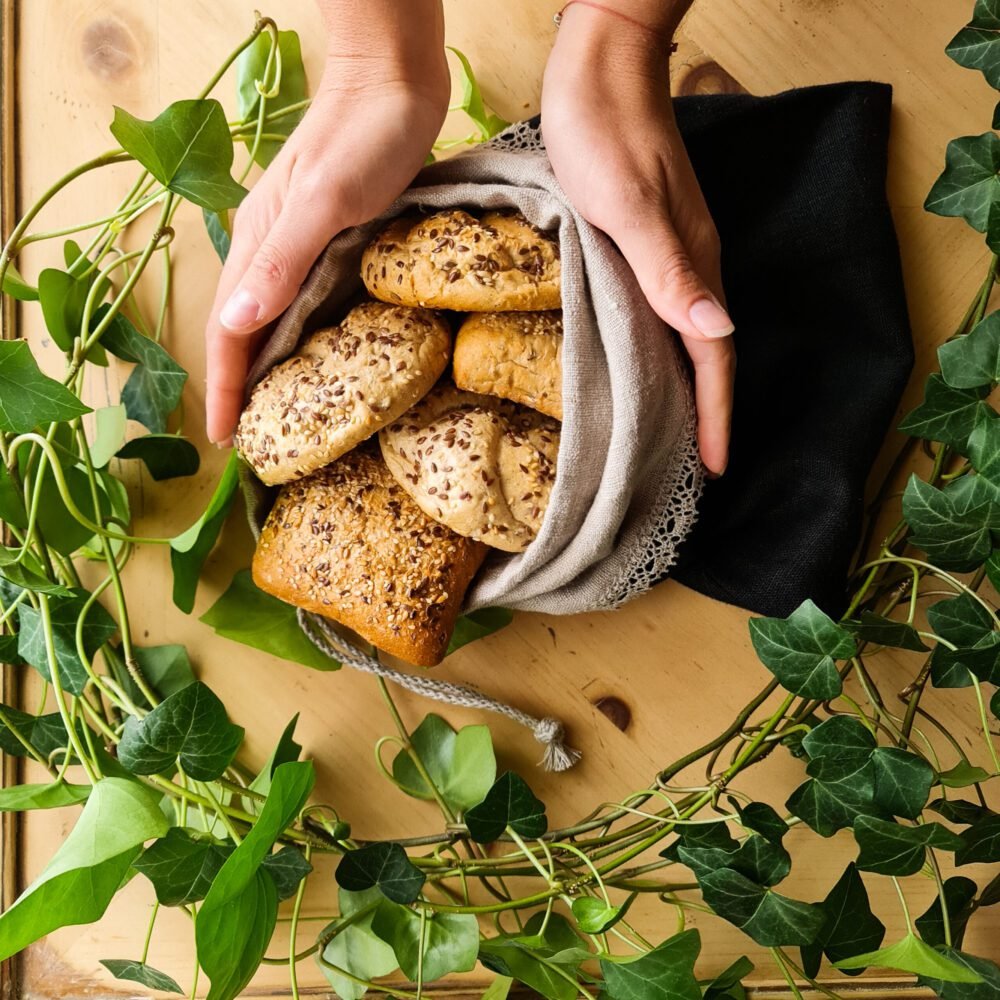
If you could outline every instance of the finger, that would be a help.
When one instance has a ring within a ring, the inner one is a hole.
[[[682,337],[683,341],[692,363],[695,389],[695,400],[698,419],[698,442],[700,455],[707,470],[716,476],[722,475],[727,465],[733,401],[733,384],[736,359],[732,338],[709,340],[698,338]]]

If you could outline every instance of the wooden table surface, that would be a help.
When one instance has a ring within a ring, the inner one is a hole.
[[[538,746],[515,725],[489,718],[502,761],[527,775],[559,825],[646,784],[659,766],[716,733],[759,688],[766,675],[750,648],[745,614],[668,582],[620,611],[563,619],[520,613],[512,627],[449,658],[435,676],[471,682],[538,715],[555,714],[566,722],[585,760],[566,775],[545,775],[535,768]],[[889,190],[902,245],[919,360],[904,406],[912,406],[937,345],[959,319],[984,269],[985,249],[963,226],[924,214],[921,201],[941,167],[947,139],[987,129],[996,97],[977,74],[961,70],[943,56],[944,45],[968,14],[972,4],[901,0],[701,0],[686,22],[674,69],[679,92],[741,89],[762,95],[794,86],[848,79],[887,79],[897,88]],[[174,99],[191,96],[252,25],[254,0],[5,0],[16,33],[16,160],[18,203],[24,207],[68,167],[106,148],[112,103],[148,119]],[[248,761],[261,763],[289,718],[300,712],[298,738],[317,761],[320,797],[335,804],[360,837],[390,837],[438,829],[433,808],[406,798],[378,775],[372,747],[392,727],[371,679],[351,673],[319,674],[217,638],[197,618],[249,561],[250,535],[237,515],[208,563],[193,616],[185,616],[170,603],[168,562],[162,550],[143,551],[127,571],[134,627],[144,643],[184,642],[200,672],[250,734]],[[219,268],[196,213],[186,205],[178,218],[172,308],[166,343],[192,375],[184,399],[185,429],[204,453],[198,477],[155,486],[141,474],[129,482],[144,534],[174,534],[198,516],[224,457],[204,441],[201,427],[204,390],[202,332]],[[561,0],[447,1],[448,41],[468,54],[492,106],[510,120],[538,110],[542,67],[555,30],[550,18]],[[98,958],[139,954],[153,895],[141,877],[123,891],[99,926],[63,930],[32,949],[21,970],[24,993],[34,998],[127,991],[100,973]],[[843,869],[851,844],[795,829],[789,840],[797,864],[787,890],[801,899],[821,899]],[[694,915],[706,941],[700,971],[708,976],[745,952],[755,959],[760,995],[783,995],[768,955],[719,919]],[[115,167],[89,176],[44,213],[44,228],[56,228],[116,199],[125,175]],[[73,812],[31,815],[18,830],[20,877],[30,881],[72,823]],[[184,915],[168,910],[159,920],[150,963],[188,983],[193,953],[191,926]],[[311,78],[317,80],[323,42],[312,0],[285,0],[264,11],[300,33]],[[801,778],[801,765],[786,755],[775,755],[748,776],[745,787],[777,806]],[[1000,957],[1000,907],[978,915],[967,944],[975,953]],[[940,717],[961,740],[976,730],[970,700],[933,695]],[[333,912],[332,864],[321,859],[304,907],[307,916]],[[675,917],[668,907],[647,905],[635,922],[655,941],[671,933]],[[253,984],[257,995],[281,995],[286,970],[264,968]],[[902,933],[902,918],[893,898],[875,897],[891,941]],[[604,697],[620,698],[631,717],[623,732],[595,706]],[[38,346],[44,340],[37,309],[24,310],[26,335]],[[404,718],[415,725],[429,706],[401,693]],[[323,993],[327,986],[317,967],[301,966],[302,984]],[[477,994],[481,971],[454,983],[451,992]],[[34,275],[52,250],[25,255],[22,270]],[[931,884],[913,889],[912,903],[920,913],[934,892]],[[485,721],[472,712],[448,711],[454,725]],[[888,677],[906,676],[890,654],[879,660]],[[89,389],[100,405],[113,386],[95,382]],[[858,980],[852,988],[882,992],[875,982]],[[124,377],[111,370],[114,391]]]

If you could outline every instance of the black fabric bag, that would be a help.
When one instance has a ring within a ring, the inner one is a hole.
[[[731,458],[723,478],[707,483],[695,529],[682,548],[680,565],[670,575],[704,595],[765,615],[785,616],[808,597],[833,615],[846,607],[846,574],[859,534],[866,477],[892,420],[914,360],[897,243],[885,191],[891,87],[873,83],[845,83],[796,90],[765,98],[742,95],[691,97],[676,100],[678,122],[722,241],[724,287],[736,330],[737,368]]]

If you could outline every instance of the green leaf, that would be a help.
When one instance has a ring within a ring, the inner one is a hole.
[[[853,827],[855,838],[860,848],[857,864],[859,869],[886,875],[899,876],[912,875],[920,870],[926,860],[926,848],[931,847],[946,850],[957,850],[963,847],[963,839],[935,821],[917,826],[904,826],[875,817],[861,816],[855,820]]]
[[[251,781],[249,788],[257,793],[265,795],[269,792],[274,771],[282,764],[298,760],[303,748],[301,744],[297,743],[294,739],[294,733],[299,717],[298,712],[286,726],[275,748],[257,776]],[[260,811],[255,808],[257,803],[252,803],[251,811]]]
[[[144,463],[155,481],[194,475],[198,472],[200,461],[197,449],[191,442],[184,438],[171,434],[149,434],[131,440],[118,450],[117,457],[121,459],[140,459]]]
[[[297,817],[313,788],[315,776],[310,762],[286,763],[275,770],[270,793],[256,822],[219,871],[198,913],[195,935],[199,963],[212,982],[207,1000],[230,1000],[239,995],[260,965],[277,919],[278,897],[273,879],[262,865],[278,837]]]
[[[511,977],[497,975],[481,996],[480,1000],[507,1000],[513,981]]]
[[[4,463],[0,462],[0,520],[10,526],[25,530],[28,524],[28,517],[24,504],[23,495],[15,482],[11,471]]]
[[[1000,22],[997,17],[996,0],[977,0],[972,21],[957,34],[948,45],[945,51],[958,65],[980,70],[993,88],[1000,88]]]
[[[942,377],[952,388],[971,389],[992,385],[1000,380],[1000,311],[995,311],[984,319],[966,335],[954,339],[938,347],[938,354]]]
[[[927,651],[928,647],[923,642],[915,628],[910,624],[889,619],[868,611],[863,611],[858,625],[849,625],[860,640],[878,645],[916,651]]]
[[[780,844],[789,828],[787,824],[772,806],[763,802],[751,802],[744,806],[734,799],[730,799],[739,816],[740,824],[747,829],[757,833],[773,843]]]
[[[165,834],[168,822],[159,808],[158,797],[136,781],[110,777],[95,784],[76,824],[41,874],[0,918],[0,956],[5,960],[59,927],[94,922],[101,918],[123,879],[139,847],[144,841]]]
[[[387,899],[397,903],[406,904],[414,902],[418,897],[425,881],[425,876],[409,859],[401,846],[393,842],[376,842],[348,852],[342,858],[335,872],[336,881],[341,888],[354,892],[358,892],[377,887]]]
[[[117,106],[110,130],[123,149],[129,153],[159,181],[173,192],[206,209],[218,211],[238,205],[247,191],[232,178],[233,146],[224,110],[217,100],[209,99],[176,101],[151,121],[142,121]]]
[[[938,773],[938,781],[942,786],[956,788],[965,787],[988,780],[991,776],[989,772],[980,767],[971,765],[966,761],[961,761],[950,769]]]
[[[122,403],[101,408],[95,410],[95,437],[90,446],[91,462],[96,469],[104,468],[120,449],[125,439],[127,416],[125,407]]]
[[[982,981],[981,977],[970,968],[961,964],[929,946],[910,932],[900,941],[894,944],[866,954],[838,961],[834,966],[839,969],[855,969],[873,966],[889,968],[955,983],[977,983]]]
[[[742,843],[729,850],[716,847],[690,847],[683,839],[678,849],[679,860],[688,865],[699,879],[706,873],[729,867],[761,885],[772,886],[783,880],[789,873],[792,862],[787,851],[780,845],[767,840],[760,835],[752,834]]]
[[[933,185],[924,206],[927,211],[943,216],[964,218],[978,232],[986,232],[991,205],[1000,198],[1000,139],[991,131],[978,136],[966,136],[952,140],[947,146],[945,170]]]
[[[992,634],[993,622],[991,612],[970,594],[965,593],[960,596],[939,601],[929,607],[927,611],[928,620],[934,632],[952,644],[961,647],[974,647],[983,637]]]
[[[619,961],[602,958],[600,964],[605,986],[605,995],[611,1000],[701,1000],[702,992],[694,973],[694,966],[701,948],[700,933],[696,930],[685,930],[665,941],[652,950],[635,958]]]
[[[989,882],[980,895],[978,902],[980,906],[993,906],[1000,902],[1000,875],[997,875]]]
[[[100,962],[116,979],[136,982],[156,991],[185,994],[175,980],[163,973],[140,961],[117,959],[101,959]]]
[[[0,432],[19,434],[29,432],[40,425],[69,420],[92,411],[72,393],[58,382],[42,373],[25,342],[18,340],[0,341]]]
[[[993,532],[991,527],[995,514],[993,504],[989,502],[970,510],[960,511],[950,496],[912,475],[905,489],[903,497],[903,515],[913,532],[910,542],[925,552],[930,560],[942,568],[963,571],[974,569],[984,562],[993,549]]]
[[[878,747],[872,754],[875,778],[874,796],[876,803],[894,815],[910,819],[918,818],[928,798],[936,777],[934,769],[922,758],[910,752],[890,747]]]
[[[835,660],[852,657],[856,650],[854,640],[846,630],[837,625],[811,601],[807,600],[786,619],[762,618],[749,621],[751,637],[757,655],[788,691],[808,698],[827,699],[836,697],[842,689],[842,683],[835,666]]]
[[[611,905],[602,898],[587,896],[581,896],[573,899],[571,907],[573,916],[582,932],[589,934],[603,934],[621,919],[636,897],[634,893],[629,896],[627,903],[620,906]]]
[[[89,676],[78,654],[76,641],[77,623],[90,596],[81,591],[68,598],[49,598],[54,651],[64,689],[77,696],[81,695],[89,682]],[[41,613],[27,604],[19,606],[19,655],[47,680],[52,681],[46,647],[45,636]],[[87,612],[81,631],[83,651],[91,659],[96,651],[117,633],[117,624],[100,603],[94,602]]]
[[[465,819],[471,838],[478,843],[492,843],[509,827],[520,836],[532,839],[541,837],[547,831],[547,821],[544,804],[536,797],[523,779],[513,772],[507,772],[495,782],[481,802],[467,812]]]
[[[473,969],[477,961],[479,941],[478,922],[474,914],[429,914],[422,920],[420,913],[408,907],[385,900],[376,911],[371,926],[375,934],[392,947],[401,970],[412,981],[432,982],[454,972],[465,972]]]
[[[340,919],[351,917],[363,911],[367,912],[339,931],[324,948],[323,959],[338,969],[368,981],[394,972],[398,965],[393,949],[373,932],[372,923],[378,904],[385,899],[379,890],[375,888],[357,893],[339,889]],[[341,1000],[359,1000],[366,993],[366,988],[325,965],[320,964],[322,971]]]
[[[971,825],[981,819],[994,814],[989,809],[979,804],[963,800],[947,800],[942,797],[929,803],[928,808],[938,813],[951,822],[966,825]]]
[[[855,865],[851,863],[820,905],[824,916],[824,921],[815,941],[801,947],[803,966],[808,975],[814,978],[820,969],[820,954],[825,954],[829,961],[834,962],[877,949],[884,939],[885,927],[872,911],[866,887]]]
[[[54,342],[65,352],[71,352],[74,342],[83,333],[83,321],[86,302],[97,276],[95,272],[86,278],[80,278],[59,269],[47,268],[40,272],[38,286],[40,303],[46,326]],[[87,360],[99,365],[107,365],[107,358],[100,344],[94,344],[87,353]],[[103,291],[95,296],[97,302],[104,297]],[[105,280],[103,287],[108,287]]]
[[[8,549],[0,546],[0,579],[20,590],[24,589],[57,597],[73,597],[73,592],[61,584],[55,583],[50,580],[41,564],[31,552],[21,553],[20,550]]]
[[[979,474],[976,479],[987,483],[994,488],[994,500],[1000,495],[1000,417],[991,408],[987,417],[976,426],[970,435],[968,442],[967,454],[972,466]],[[992,524],[996,528],[996,517]]]
[[[508,609],[491,607],[476,610],[460,616],[457,620],[449,644],[446,655],[450,655],[463,646],[494,633],[509,625],[513,619],[513,612]]]
[[[0,749],[9,756],[18,757],[25,757],[29,755],[21,742],[15,737],[8,727],[7,721],[20,733],[22,737],[46,759],[57,749],[67,747],[68,735],[61,717],[58,712],[36,717],[9,706],[0,706],[7,722],[0,722]]]
[[[47,809],[79,804],[87,800],[92,786],[71,784],[61,781],[56,781],[49,784],[28,784],[12,786],[0,789],[0,812],[17,812],[38,809]]]
[[[788,898],[755,883],[738,872],[727,868],[707,873],[699,879],[705,901],[716,914],[738,927],[759,944],[766,947],[807,944],[814,940],[825,920],[821,907]]]
[[[2,287],[2,293],[18,301],[37,301],[39,297],[37,289],[26,282],[11,262],[8,264],[3,276]]]
[[[118,313],[102,336],[101,342],[114,356],[136,365],[121,392],[121,401],[125,406],[128,417],[142,424],[153,433],[166,432],[168,416],[178,407],[188,374],[161,345],[140,333],[124,315]]]
[[[803,740],[803,746],[809,758],[808,773],[824,780],[836,780],[849,777],[870,760],[872,752],[876,746],[876,742],[869,729],[856,718],[849,715],[839,715],[828,719],[811,729]]]
[[[205,560],[215,545],[236,496],[238,485],[238,470],[239,460],[235,451],[231,451],[219,480],[205,510],[195,523],[185,531],[171,540],[171,566],[173,574],[173,601],[183,612],[190,613],[193,608],[199,577]]]
[[[960,876],[952,876],[945,881],[943,887],[952,941],[956,947],[960,947],[966,926],[974,910],[973,903],[978,891],[976,883],[970,879]],[[915,920],[915,924],[923,940],[933,946],[943,946],[946,942],[940,897],[936,896],[925,912]]]
[[[742,984],[742,980],[754,970],[755,966],[746,956],[742,956],[706,985],[704,993],[704,1000],[746,1000],[747,996],[746,988]]]
[[[272,45],[271,35],[262,32],[239,57],[236,64],[239,117],[244,122],[257,121],[261,98],[256,85],[258,80],[266,91],[273,90],[275,71],[273,63],[270,73],[266,73],[268,56]],[[270,114],[307,98],[307,83],[298,34],[294,31],[278,31],[278,42],[281,64],[281,75],[278,93],[266,100],[265,113]],[[305,111],[300,111],[265,124],[264,132],[289,136],[301,119]],[[280,150],[282,143],[270,140],[259,142],[254,158],[255,162],[262,167],[267,167]],[[243,137],[249,148],[253,146],[253,134]]]
[[[195,837],[187,830],[175,827],[149,847],[133,862],[133,867],[148,878],[153,885],[158,903],[167,906],[179,906],[202,900],[208,892],[214,879],[233,850],[231,846],[219,844],[209,839]]]
[[[981,389],[957,389],[950,387],[939,373],[932,373],[926,381],[924,401],[901,421],[899,430],[910,435],[951,445],[962,453],[966,453],[969,438],[976,427],[991,416],[993,410],[985,400],[985,391]]]
[[[91,529],[77,521],[71,513],[57,490],[53,474],[47,463],[44,477],[40,478],[41,492],[37,523],[48,546],[64,555],[71,555],[92,539],[93,533]],[[89,476],[80,465],[70,464],[70,458],[64,457],[62,463],[63,473],[70,498],[81,513],[92,522],[97,520]],[[98,498],[105,517],[112,503],[100,480],[103,472],[98,474]]]
[[[163,698],[168,698],[195,682],[193,670],[185,647],[179,644],[167,644],[153,647],[133,647],[135,659],[148,685]],[[141,697],[137,688],[134,696]]]
[[[938,1000],[996,1000],[1000,995],[1000,968],[992,961],[963,953],[954,949],[941,948],[942,954],[956,964],[979,977],[980,983],[971,987],[962,982],[946,981],[922,974],[918,979],[918,984],[930,989]]]
[[[223,702],[204,684],[196,681],[167,698],[142,719],[128,717],[118,748],[118,760],[131,772],[144,775],[156,774],[169,769],[176,761],[187,776],[195,780],[210,781],[219,777],[233,760],[243,740],[244,729],[229,722]]]
[[[960,834],[960,844],[956,852],[956,864],[960,866],[971,863],[990,863],[1000,861],[1000,815],[990,814],[978,820]]]
[[[326,671],[339,669],[339,663],[323,654],[312,644],[299,627],[295,608],[261,591],[254,585],[249,570],[237,572],[229,587],[219,600],[199,619],[224,637],[271,654],[285,660]]]
[[[410,737],[411,751],[417,755],[443,799],[454,811],[463,812],[484,799],[496,779],[496,762],[489,728],[481,725],[464,727],[457,733],[446,721],[436,714],[428,714]],[[432,799],[433,795],[413,761],[410,751],[402,750],[392,763],[393,778],[409,794],[420,799]]]
[[[289,899],[295,895],[301,882],[313,869],[312,865],[306,860],[301,850],[293,845],[286,845],[277,852],[267,855],[262,863],[263,867],[271,876],[276,887],[279,900]]]
[[[469,61],[465,55],[456,48],[448,46],[449,50],[455,54],[460,64],[460,82],[462,90],[462,98],[456,109],[464,111],[477,127],[479,133],[477,141],[484,141],[504,130],[510,123],[498,116],[487,111],[480,88]]]
[[[209,238],[221,262],[225,263],[230,250],[232,237],[231,228],[228,217],[228,213],[224,212],[220,213],[212,212],[203,209],[203,218]]]

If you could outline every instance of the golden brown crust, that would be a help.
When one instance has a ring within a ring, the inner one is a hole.
[[[275,366],[257,385],[241,417],[235,437],[235,447],[264,483],[276,486],[302,477],[333,461],[401,415],[434,384],[448,364],[452,335],[446,321],[429,311],[367,301],[351,310],[339,326],[320,330],[306,338],[291,357]]]
[[[559,311],[472,314],[463,323],[456,338],[453,356],[453,379],[459,388],[472,392],[495,395],[533,408],[558,420],[562,420],[562,317]]]
[[[417,665],[433,666],[443,659],[468,586],[487,553],[486,546],[463,537],[427,517],[389,473],[382,459],[359,449],[309,477],[283,487],[262,531],[253,560],[253,580],[260,588],[286,602],[340,622],[383,651]]]
[[[426,514],[460,534],[509,552],[524,551],[540,530],[555,477],[560,430],[558,423],[535,411],[496,397],[467,393],[444,381],[395,423],[380,431],[379,440],[389,470]]]
[[[393,221],[365,250],[362,260],[362,277],[370,293],[376,298],[394,303],[464,311],[513,311],[557,309],[561,306],[559,247],[552,238],[529,224],[520,213],[487,211],[478,219],[461,210],[447,210],[423,217],[403,216]]]

